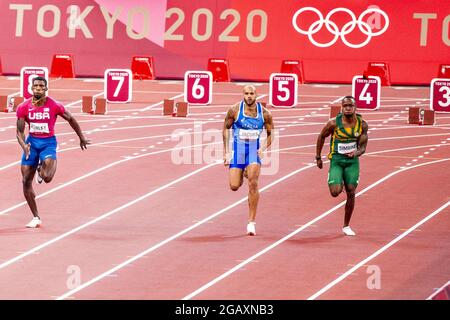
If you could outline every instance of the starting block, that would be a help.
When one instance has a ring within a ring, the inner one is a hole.
[[[3,112],[14,112],[17,110],[17,106],[23,102],[24,98],[20,96],[9,96],[1,95],[0,98],[0,111]]]
[[[13,110],[11,111],[16,111],[18,106],[22,103],[23,103],[25,99],[23,98],[25,97],[17,96],[13,98]]]
[[[174,100],[168,99],[164,99],[163,108],[163,115],[173,115],[175,114],[174,105]]]
[[[335,118],[340,112],[341,114],[341,106],[339,105],[332,105],[330,109],[330,117],[329,117],[330,119]]]
[[[410,124],[427,125],[434,125],[435,123],[435,112],[432,110],[426,110],[422,108],[418,107],[411,107],[409,108],[408,117],[408,123]]]
[[[107,108],[106,98],[98,98],[94,96],[83,96],[82,99],[82,112],[86,113],[95,114],[102,114],[102,115],[106,114]]]
[[[176,113],[172,115],[174,116],[179,117],[187,117],[188,113],[188,103],[186,102],[177,102],[176,105]]]
[[[151,56],[133,56],[132,61],[131,70],[133,75],[133,79],[146,80],[154,80],[155,78],[154,65],[154,58]]]
[[[229,82],[231,81],[228,61],[226,59],[222,59],[210,58],[208,61],[207,70],[212,73],[214,82]]]
[[[1,95],[0,98],[0,111],[3,112],[9,112],[11,109],[12,104],[11,97],[9,96]]]
[[[75,78],[73,55],[71,54],[55,54],[53,57],[51,68],[50,77]]]
[[[439,68],[438,77],[439,78],[445,78],[450,79],[450,64],[441,64]],[[1,73],[1,68],[0,70],[0,75]]]
[[[281,73],[285,73],[296,74],[298,78],[298,83],[303,84],[304,82],[304,73],[302,61],[296,60],[282,60],[281,69]]]
[[[381,85],[384,86],[389,86],[391,85],[390,78],[390,74],[389,67],[388,63],[382,62],[369,62],[367,70],[364,73],[364,77],[368,78],[368,76],[378,76],[381,80]]]

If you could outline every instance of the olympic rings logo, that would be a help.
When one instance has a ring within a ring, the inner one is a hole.
[[[324,48],[329,47],[336,43],[339,38],[341,38],[342,42],[349,47],[354,48],[360,48],[366,46],[374,36],[378,36],[384,33],[387,29],[389,25],[389,19],[386,13],[382,10],[378,8],[370,8],[361,13],[358,19],[352,11],[346,8],[335,8],[328,13],[324,20],[322,13],[317,9],[313,7],[305,7],[297,10],[292,19],[292,23],[296,31],[301,34],[308,35],[309,40],[316,46]],[[304,30],[299,27],[297,23],[298,18],[304,11],[311,11],[317,14],[320,19],[311,24],[308,30]],[[370,13],[377,13],[384,17],[385,21],[385,26],[376,32],[373,32],[371,26],[362,19]],[[363,42],[356,44],[349,42],[345,37],[354,30],[357,25],[361,32],[368,37]],[[313,36],[322,29],[324,25],[329,32],[335,36],[331,41],[324,43],[320,43],[315,40]],[[343,12],[347,14],[351,17],[351,21],[347,22],[340,30],[336,23],[330,20],[332,16],[339,12]]]

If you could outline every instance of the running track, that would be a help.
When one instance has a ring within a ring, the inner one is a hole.
[[[241,98],[241,84],[214,84],[213,105],[192,107],[188,118],[162,117],[162,99],[172,97],[182,99],[183,83],[175,81],[146,81],[134,83],[133,103],[125,105],[110,105],[106,116],[80,114],[81,96],[102,93],[102,83],[94,80],[70,79],[55,79],[50,82],[50,94],[68,106],[92,141],[87,151],[80,151],[77,137],[63,120],[57,123],[57,133],[60,147],[57,174],[51,184],[35,186],[43,227],[35,230],[23,228],[31,216],[22,196],[19,166],[20,149],[15,139],[15,114],[0,113],[1,178],[0,227],[0,299],[425,299],[449,281],[450,173],[450,115],[438,113],[436,126],[414,126],[406,124],[407,106],[428,104],[429,90],[423,87],[383,88],[381,110],[362,113],[370,128],[367,153],[361,159],[361,174],[352,226],[357,233],[357,237],[344,237],[341,233],[345,195],[331,198],[326,183],[328,163],[322,171],[314,167],[315,143],[319,131],[328,118],[329,105],[351,92],[350,86],[302,85],[299,89],[299,105],[293,109],[272,109],[278,138],[264,166],[265,174],[260,177],[261,196],[257,216],[257,237],[245,236],[247,214],[246,185],[237,192],[228,190],[227,171],[220,162],[222,146],[221,130],[226,108]],[[0,95],[18,92],[19,79],[2,77],[0,81]],[[267,101],[268,84],[257,87],[262,101]],[[375,271],[379,273],[377,287],[368,288]]]

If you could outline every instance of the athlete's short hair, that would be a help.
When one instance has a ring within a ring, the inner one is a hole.
[[[32,84],[34,84],[34,82],[38,80],[43,81],[44,81],[46,88],[47,86],[47,79],[41,76],[38,76],[34,78],[33,77]]]
[[[351,99],[356,102],[356,99],[352,96],[348,95],[348,96],[343,97],[341,101],[342,102],[346,99]]]

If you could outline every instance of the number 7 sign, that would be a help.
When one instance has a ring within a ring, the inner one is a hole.
[[[271,74],[269,84],[269,104],[275,107],[294,107],[297,103],[298,81],[298,77],[296,74],[280,73]]]
[[[368,78],[361,76],[354,76],[352,82],[352,94],[355,99],[356,104],[358,109],[366,109],[375,110],[379,108],[380,106],[381,78],[377,76],[368,76]]]
[[[107,102],[116,103],[129,103],[132,99],[132,71],[128,69],[107,69],[104,74],[104,96]]]

